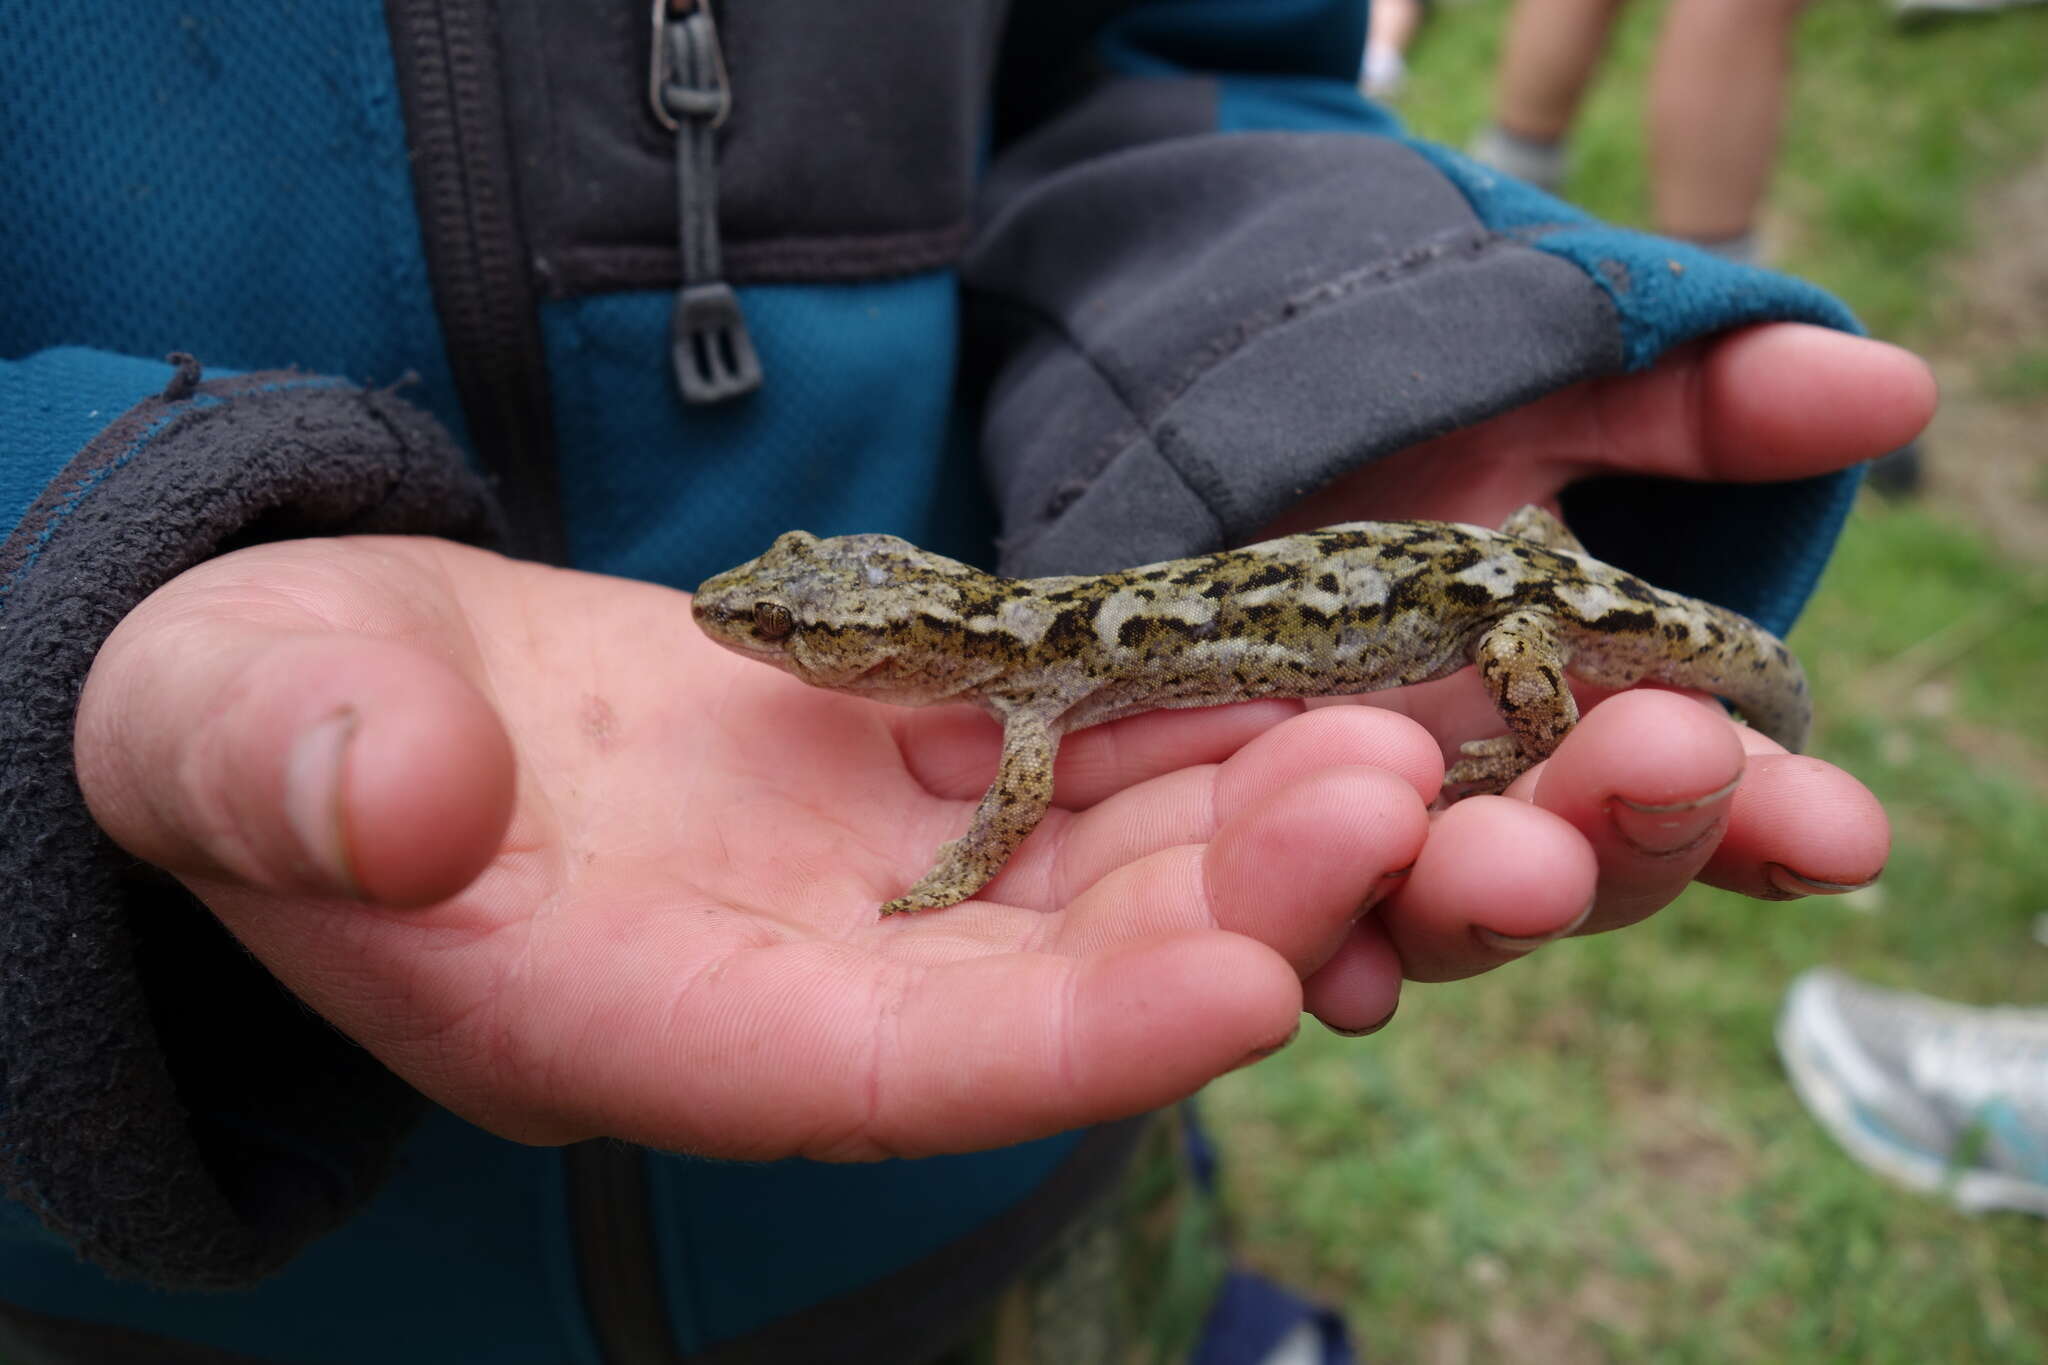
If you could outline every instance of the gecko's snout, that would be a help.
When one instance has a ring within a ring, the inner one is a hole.
[[[737,631],[738,621],[742,614],[723,595],[700,588],[691,605],[692,618],[703,632],[721,643],[731,643]]]

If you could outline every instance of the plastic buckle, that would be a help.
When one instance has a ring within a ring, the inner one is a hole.
[[[763,374],[737,298],[729,285],[717,281],[686,286],[679,291],[673,312],[671,355],[677,382],[687,404],[713,404],[750,393],[761,386]]]

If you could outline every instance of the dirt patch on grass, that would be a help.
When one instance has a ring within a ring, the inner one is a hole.
[[[2048,155],[1982,194],[1971,211],[1972,249],[1942,272],[1945,298],[1938,307],[1934,340],[1920,348],[1933,365],[1942,387],[1942,404],[1922,444],[1930,503],[1983,528],[2003,551],[2026,563],[2048,563],[2048,393],[2004,397],[1991,392],[1997,377],[2018,358],[2048,346]]]

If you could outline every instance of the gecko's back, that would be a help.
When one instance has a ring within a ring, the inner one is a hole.
[[[1419,521],[1341,525],[1228,551],[1088,578],[1028,581],[1038,611],[1009,608],[1012,617],[1046,624],[1027,652],[1034,669],[1104,680],[1070,728],[1149,707],[1199,705],[1249,697],[1346,695],[1441,678],[1472,662],[1479,637],[1511,614],[1533,611],[1556,623],[1559,662],[1588,680],[1620,688],[1647,677],[1713,692],[1736,704],[1754,726],[1795,750],[1803,744],[1811,715],[1798,661],[1767,631],[1733,612],[1656,587],[1580,552],[1463,524]]]

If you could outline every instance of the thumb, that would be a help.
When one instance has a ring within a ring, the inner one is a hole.
[[[118,627],[94,663],[82,695],[75,730],[75,759],[82,792],[100,825],[128,851],[186,877],[228,881],[267,891],[350,898],[391,906],[422,906],[457,894],[493,859],[510,818],[516,781],[512,747],[490,703],[444,659],[406,642],[321,628],[309,620],[301,630],[235,619],[227,609],[152,612],[147,602]]]

